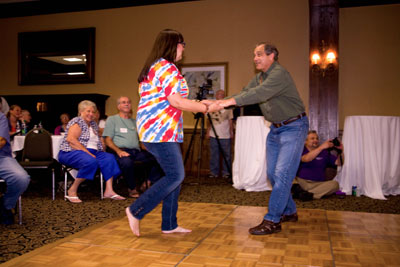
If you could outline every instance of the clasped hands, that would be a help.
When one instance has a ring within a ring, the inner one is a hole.
[[[200,102],[208,106],[208,112],[215,112],[221,110],[226,107],[236,105],[236,102],[234,98],[228,98],[230,99],[216,100],[208,100],[210,99],[203,100]]]

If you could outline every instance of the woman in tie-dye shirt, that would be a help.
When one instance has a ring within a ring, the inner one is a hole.
[[[161,229],[163,233],[187,233],[192,231],[178,226],[177,219],[178,200],[181,184],[184,178],[184,167],[179,143],[183,142],[183,132],[182,111],[201,112],[205,113],[215,111],[220,108],[217,104],[208,105],[187,99],[188,93],[187,83],[175,65],[177,61],[181,60],[185,45],[182,34],[174,30],[167,29],[160,32],[156,39],[151,52],[138,78],[140,99],[137,114],[137,127],[140,140],[149,152],[153,154],[164,171],[165,175],[141,195],[130,207],[126,208],[126,212],[131,230],[135,235],[140,236],[139,221],[163,200]]]

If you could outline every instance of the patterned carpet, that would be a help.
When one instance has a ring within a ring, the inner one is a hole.
[[[84,202],[80,204],[72,204],[63,200],[63,192],[58,191],[55,202],[51,200],[50,181],[33,178],[28,190],[23,196],[22,202],[23,208],[23,225],[0,226],[0,263],[1,263],[82,230],[92,225],[124,215],[124,209],[134,200],[115,201],[108,199],[101,201],[99,195],[99,185],[95,182],[90,182],[80,188],[80,196]],[[270,192],[249,192],[237,190],[229,183],[221,179],[215,180],[202,178],[199,182],[197,179],[186,179],[181,191],[180,202],[195,202],[229,204],[253,206],[266,206]],[[296,201],[298,208],[357,211],[379,213],[389,213],[400,214],[400,196],[389,196],[387,200],[376,200],[365,197],[358,197],[346,196],[343,200],[334,197],[306,202]],[[126,196],[126,190],[123,182],[115,186],[117,192]]]

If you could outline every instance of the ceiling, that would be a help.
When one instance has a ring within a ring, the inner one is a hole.
[[[53,1],[45,0],[0,0],[0,18],[19,17],[68,12],[95,10],[136,6],[150,5],[194,1],[202,1],[200,0],[119,0],[97,1],[87,1],[65,0],[51,0]],[[400,0],[338,0],[340,8],[354,7],[376,5],[395,4],[400,4]]]

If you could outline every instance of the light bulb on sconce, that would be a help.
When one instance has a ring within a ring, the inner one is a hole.
[[[312,67],[312,72],[317,75],[321,74],[324,78],[326,74],[332,73],[335,69],[337,60],[335,53],[332,49],[327,49],[324,40],[322,40],[321,45],[319,51],[314,51],[316,52],[312,53],[311,59]]]

